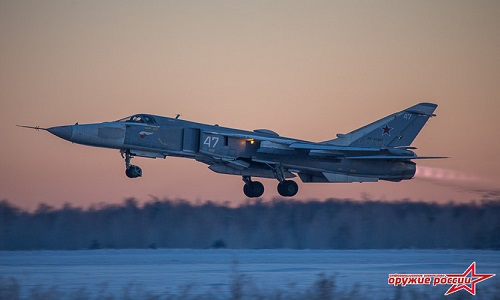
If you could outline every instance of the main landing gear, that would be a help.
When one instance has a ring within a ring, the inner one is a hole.
[[[286,180],[285,177],[283,168],[280,166],[273,169],[274,174],[279,183],[277,187],[277,190],[280,195],[284,197],[291,197],[296,195],[298,191],[298,187],[297,183],[291,180]],[[250,176],[243,176],[243,180],[245,183],[243,190],[245,195],[250,198],[261,197],[264,191],[264,187],[261,182],[256,181],[252,181]]]
[[[122,158],[126,159],[125,160],[126,168],[126,176],[130,178],[134,178],[141,177],[142,175],[142,170],[140,167],[135,165],[131,165],[130,163],[132,156],[128,150],[122,150],[121,152]]]

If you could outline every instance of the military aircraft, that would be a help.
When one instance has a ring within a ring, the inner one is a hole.
[[[435,116],[434,111],[438,105],[430,103],[421,103],[390,115],[346,134],[337,134],[337,138],[321,142],[313,142],[280,136],[276,132],[266,129],[259,129],[248,131],[198,123],[180,119],[178,115],[174,118],[145,114],[138,114],[115,121],[92,124],[79,124],[46,128],[17,125],[23,127],[46,131],[71,142],[91,146],[118,149],[125,161],[126,175],[130,178],[142,177],[142,169],[138,166],[130,164],[133,156],[152,158],[164,158],[168,156],[190,158],[208,165],[210,170],[218,173],[242,176],[244,183],[243,193],[248,197],[261,197],[265,189],[261,182],[252,180],[253,177],[274,178],[279,181],[277,188],[279,194],[286,197],[295,196],[298,191],[297,182],[288,179],[298,176],[303,183],[352,182],[374,182],[381,180],[397,182],[410,179],[414,176],[416,169],[415,159],[445,158],[433,156],[417,156],[412,150],[417,149],[410,146],[429,118]]]

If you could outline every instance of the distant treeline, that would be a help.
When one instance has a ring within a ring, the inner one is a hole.
[[[500,201],[491,201],[480,204],[451,204],[443,205],[405,201],[395,203],[371,201],[360,202],[331,199],[324,201],[306,201],[276,200],[269,202],[257,201],[234,207],[211,203],[195,204],[184,201],[158,200],[139,205],[135,199],[129,199],[118,205],[106,205],[94,206],[87,209],[77,208],[67,205],[61,208],[55,208],[42,204],[33,213],[23,210],[6,201],[0,201],[0,250],[76,249],[121,248],[248,248],[252,249],[269,248],[312,249],[395,249],[408,248],[431,249],[500,249]]]

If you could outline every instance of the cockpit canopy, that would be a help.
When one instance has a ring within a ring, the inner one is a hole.
[[[155,119],[150,115],[144,114],[138,114],[118,120],[115,122],[123,122],[138,123],[142,123],[146,124],[155,125],[156,123]]]

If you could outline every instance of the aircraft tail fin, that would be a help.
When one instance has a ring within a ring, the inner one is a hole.
[[[343,146],[368,147],[395,147],[410,146],[429,118],[436,115],[432,114],[438,105],[431,103],[420,103],[404,110],[390,115],[346,134],[337,134],[337,138],[323,143]]]

